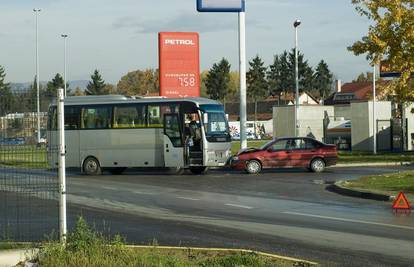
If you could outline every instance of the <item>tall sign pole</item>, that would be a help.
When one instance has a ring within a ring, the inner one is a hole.
[[[239,12],[239,61],[240,83],[240,145],[241,149],[247,148],[246,124],[247,123],[246,98],[246,90],[247,86],[246,81],[246,37],[245,32],[246,28],[245,19],[245,11],[241,11],[243,12]]]
[[[242,149],[247,148],[246,121],[247,123],[246,100],[246,34],[245,9],[245,4],[246,0],[197,0],[197,10],[200,12],[238,12],[238,21],[239,51],[239,61],[240,83],[240,145]]]

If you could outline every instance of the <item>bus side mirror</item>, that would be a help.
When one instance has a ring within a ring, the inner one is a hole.
[[[203,123],[206,124],[208,123],[208,115],[209,114],[205,113],[203,115]]]

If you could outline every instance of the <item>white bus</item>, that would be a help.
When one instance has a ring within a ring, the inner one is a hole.
[[[218,101],[202,98],[182,98],[178,99],[158,98],[133,98],[118,95],[88,96],[69,97],[65,99],[65,130],[66,152],[66,167],[80,167],[82,172],[89,175],[100,175],[104,169],[114,174],[120,174],[128,167],[162,167],[173,168],[180,172],[185,169],[189,169],[192,173],[199,174],[204,172],[207,167],[215,167],[224,166],[231,155],[231,139],[227,120],[222,106]],[[57,125],[56,104],[52,104],[49,109],[48,136],[48,144],[50,150],[56,147],[58,138]],[[52,167],[57,167],[57,156],[49,156],[49,162]]]

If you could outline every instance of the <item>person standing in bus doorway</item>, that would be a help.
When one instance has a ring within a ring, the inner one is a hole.
[[[190,122],[188,125],[188,130],[189,134],[188,139],[188,145],[191,149],[192,150],[200,150],[201,148],[201,132],[199,118],[198,114],[194,113],[195,114],[190,114]]]

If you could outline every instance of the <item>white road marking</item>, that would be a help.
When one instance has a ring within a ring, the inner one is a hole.
[[[367,224],[381,226],[397,228],[410,230],[414,230],[414,227],[399,225],[395,225],[391,224],[374,222],[359,220],[350,219],[334,217],[325,216],[310,214],[303,213],[291,212],[285,211],[287,212],[281,212],[285,214],[286,214],[302,216],[318,218],[325,219],[340,221]]]
[[[242,205],[228,203],[224,205],[229,206],[240,208],[249,209],[253,209],[253,207]]]
[[[148,195],[155,195],[155,193],[144,192],[140,191],[130,190],[128,190],[135,194]]]
[[[189,200],[194,201],[198,201],[201,200],[196,198],[182,197],[176,197],[179,199]]]

